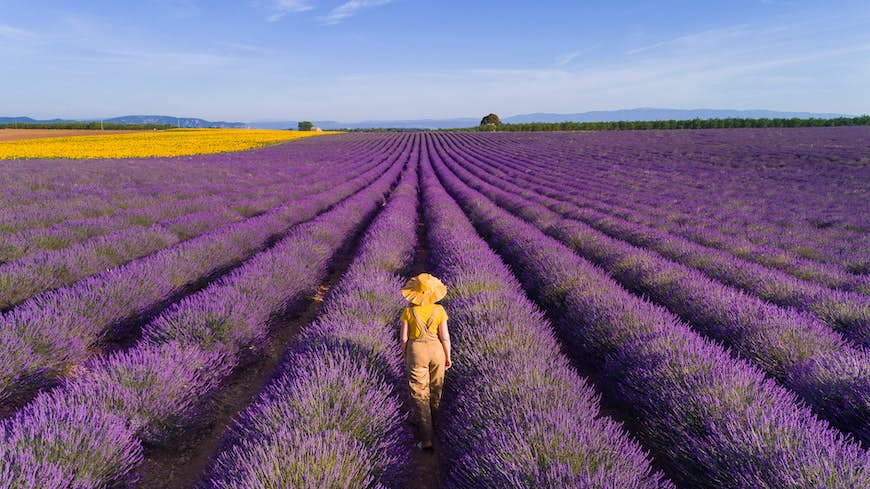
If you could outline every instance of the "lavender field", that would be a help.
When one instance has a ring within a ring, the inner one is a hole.
[[[320,136],[243,152],[154,159],[0,161],[0,488],[102,488],[106,487],[303,488],[870,488],[870,126],[818,128],[519,133],[515,132],[354,133]],[[427,270],[446,283],[454,353],[437,422],[435,455],[415,453],[397,320],[405,302],[398,290],[407,277]]]

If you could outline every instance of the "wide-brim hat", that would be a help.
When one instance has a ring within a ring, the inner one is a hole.
[[[416,305],[423,305],[435,303],[442,299],[447,294],[447,288],[438,278],[426,273],[422,273],[409,279],[401,289],[402,295],[410,302]]]

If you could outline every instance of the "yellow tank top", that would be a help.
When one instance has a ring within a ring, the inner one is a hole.
[[[448,319],[445,309],[439,304],[426,304],[428,305],[412,306],[406,307],[402,312],[401,320],[407,322],[408,326],[408,336],[409,340],[415,339],[421,336],[422,330],[427,322],[431,325],[428,329],[430,334],[437,335],[439,325]],[[418,324],[414,312],[417,316],[425,324]]]

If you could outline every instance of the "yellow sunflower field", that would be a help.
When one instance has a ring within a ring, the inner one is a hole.
[[[334,134],[335,132],[306,132],[279,130],[238,129],[175,129],[171,130],[148,131],[120,134],[77,136],[21,140],[0,142],[0,159],[49,158],[72,158],[76,159],[101,158],[166,157],[239,151],[302,138],[327,134]]]

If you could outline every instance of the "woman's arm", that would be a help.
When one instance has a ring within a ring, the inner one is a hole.
[[[438,334],[445,353],[445,369],[449,369],[451,366],[451,346],[449,332],[446,319],[439,325]]]
[[[407,321],[403,320],[401,322],[400,335],[401,349],[404,358],[406,348],[406,344],[408,340],[408,325]]]

